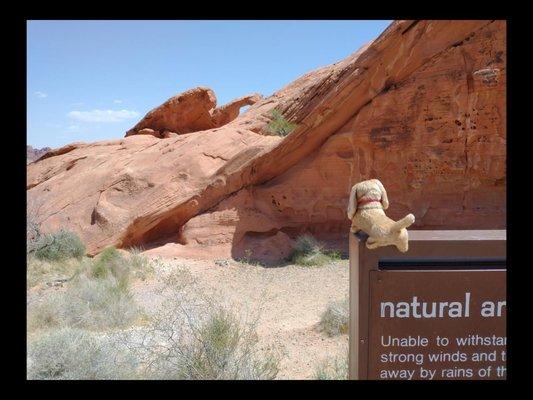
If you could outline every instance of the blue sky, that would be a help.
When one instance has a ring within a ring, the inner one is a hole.
[[[27,142],[34,147],[58,147],[74,141],[92,141],[119,138],[151,109],[184,90],[201,85],[211,87],[216,93],[219,106],[237,97],[253,92],[269,95],[308,71],[341,60],[381,33],[391,21],[363,21],[28,21],[27,30],[28,57],[27,82]]]

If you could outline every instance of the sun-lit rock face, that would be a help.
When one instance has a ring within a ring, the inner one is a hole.
[[[506,224],[506,96],[506,42],[504,21],[395,21],[378,38],[340,62],[310,72],[266,99],[236,100],[233,106],[215,108],[214,94],[205,88],[193,95],[203,99],[196,115],[183,111],[184,105],[160,106],[147,115],[123,139],[87,144],[79,143],[56,149],[28,167],[28,197],[38,199],[44,229],[49,230],[66,227],[79,233],[93,254],[108,246],[140,246],[162,255],[207,258],[251,256],[271,263],[290,254],[294,238],[307,231],[337,248],[346,250],[349,225],[345,211],[350,188],[355,182],[378,177],[388,190],[391,205],[387,213],[394,220],[411,211],[416,217],[415,229],[473,229],[504,228]],[[273,109],[279,110],[289,120],[298,124],[295,130],[285,138],[265,134]],[[249,100],[255,103],[244,113],[238,116],[238,109]],[[203,123],[214,123],[218,128],[207,128]]]
[[[236,99],[221,107],[216,108],[216,96],[210,88],[198,87],[182,93],[171,98],[161,105],[152,110],[131,129],[127,132],[125,136],[140,134],[146,134],[161,138],[167,138],[177,135],[221,127],[238,117],[240,109],[244,106],[254,104],[262,98],[257,94],[249,95]]]

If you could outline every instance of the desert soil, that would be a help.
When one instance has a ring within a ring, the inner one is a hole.
[[[343,260],[319,267],[304,267],[293,265],[274,268],[267,268],[228,260],[228,265],[218,265],[211,261],[174,259],[165,261],[165,268],[185,268],[207,292],[214,293],[238,308],[242,315],[254,315],[259,311],[260,317],[257,328],[260,342],[265,346],[274,346],[282,351],[283,355],[277,379],[313,379],[316,366],[323,360],[346,353],[349,339],[346,334],[335,337],[329,337],[317,327],[320,316],[330,302],[344,299],[348,294],[348,260]],[[140,304],[147,308],[156,300],[159,287],[155,279],[136,284],[133,289]]]

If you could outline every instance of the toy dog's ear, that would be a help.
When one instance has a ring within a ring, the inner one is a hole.
[[[378,180],[376,180],[379,187],[382,193],[381,202],[384,210],[388,209],[389,205],[389,203],[387,193],[382,183]]]
[[[348,219],[352,220],[357,210],[357,197],[356,199],[357,191],[357,184],[352,187],[348,203],[347,213]]]

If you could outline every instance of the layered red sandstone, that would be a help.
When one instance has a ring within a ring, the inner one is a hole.
[[[210,129],[208,126],[191,124],[191,118],[180,117],[178,109],[170,118],[145,118],[124,139],[71,145],[55,150],[28,166],[28,196],[38,199],[44,230],[53,230],[63,226],[79,233],[93,255],[111,244],[119,247],[142,246],[150,251],[168,256],[205,257],[241,257],[246,253],[265,261],[274,261],[290,254],[292,242],[301,233],[311,233],[336,248],[346,249],[349,221],[346,219],[346,203],[352,184],[368,178],[379,178],[387,189],[391,203],[388,213],[393,219],[411,212],[417,217],[415,229],[484,229],[506,227],[506,59],[505,21],[395,21],[375,40],[344,60],[303,76],[268,98],[253,98],[254,104],[242,115],[236,116],[235,107],[219,111],[208,100],[197,113],[219,127]],[[272,112],[276,107],[287,119],[299,125],[285,138],[264,134]],[[148,128],[160,134],[131,134]],[[189,118],[188,133],[178,128]],[[209,89],[199,88],[196,92],[208,93]]]

